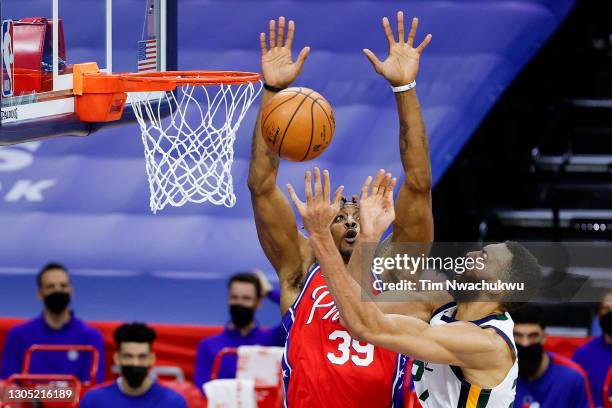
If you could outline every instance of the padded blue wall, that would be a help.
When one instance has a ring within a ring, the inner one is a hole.
[[[107,129],[86,138],[63,138],[0,149],[0,315],[29,316],[40,311],[34,295],[34,272],[49,259],[66,263],[75,274],[77,313],[89,319],[128,319],[219,324],[226,319],[224,281],[230,273],[257,267],[273,273],[258,244],[246,182],[252,128],[255,112],[253,108],[239,131],[233,172],[238,202],[232,209],[205,204],[165,210],[154,216],[148,210],[148,190],[139,131],[135,125]],[[382,16],[393,16],[398,9],[420,17],[419,39],[432,32],[433,40],[422,59],[417,88],[430,137],[431,155],[435,181],[439,179],[504,90],[561,23],[575,1],[571,0],[354,1],[220,1],[180,0],[179,5],[179,69],[231,69],[259,71],[258,33],[266,29],[268,19],[281,15],[296,19],[295,51],[308,44],[313,49],[297,85],[318,89],[333,105],[338,125],[332,146],[316,162],[304,164],[282,163],[280,183],[301,183],[304,169],[315,164],[330,169],[334,183],[344,183],[347,193],[356,192],[363,179],[382,167],[399,174],[398,127],[393,96],[386,82],[374,72],[361,50],[369,47],[381,58],[386,55],[386,42],[380,21]],[[16,194],[26,184],[43,183],[40,196]],[[277,310],[267,303],[260,318],[267,323],[277,321]],[[78,49],[71,57],[101,53],[101,49]],[[123,7],[140,10],[140,1],[127,1]]]

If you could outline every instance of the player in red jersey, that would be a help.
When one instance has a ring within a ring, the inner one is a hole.
[[[263,78],[266,84],[254,133],[248,181],[259,240],[266,255],[278,274],[281,290],[281,306],[288,335],[283,362],[287,407],[388,407],[395,403],[402,385],[404,357],[352,338],[340,322],[333,300],[327,288],[307,238],[299,232],[296,219],[288,200],[276,183],[280,159],[267,148],[261,135],[260,122],[261,108],[278,90],[286,88],[295,81],[302,69],[310,49],[303,48],[294,63],[291,54],[295,23],[289,21],[285,40],[285,18],[280,16],[276,30],[276,20],[269,21],[269,47],[264,32],[260,36]],[[406,176],[398,195],[392,240],[396,242],[433,242],[433,219],[431,209],[431,175],[427,137],[414,84],[421,54],[432,38],[429,34],[417,48],[413,47],[418,21],[413,19],[407,39],[404,34],[403,13],[397,12],[398,38],[396,42],[388,18],[383,18],[383,25],[389,44],[389,55],[385,61],[379,61],[370,50],[363,50],[374,67],[394,88],[398,111],[400,156]],[[341,207],[330,228],[338,250],[347,264],[360,231],[358,204],[348,201]],[[385,135],[373,135],[386,144]]]

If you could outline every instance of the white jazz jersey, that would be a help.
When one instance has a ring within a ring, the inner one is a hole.
[[[512,408],[515,400],[515,391],[518,373],[517,359],[502,382],[492,389],[484,389],[469,383],[464,377],[460,368],[454,366],[439,364],[434,364],[417,360],[413,361],[412,374],[416,394],[423,408]],[[513,336],[513,321],[508,313],[492,315],[472,322],[483,328],[494,328],[509,345],[517,356]],[[453,318],[457,307],[455,303],[449,303],[435,311],[430,322],[433,327],[457,321]]]

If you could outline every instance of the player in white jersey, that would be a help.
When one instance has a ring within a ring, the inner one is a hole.
[[[507,311],[511,308],[506,291],[494,289],[439,295],[435,297],[413,292],[411,301],[394,303],[362,301],[362,292],[358,283],[344,272],[344,263],[335,249],[328,227],[337,211],[340,199],[338,193],[330,205],[330,185],[328,172],[324,171],[322,184],[319,169],[314,169],[314,191],[311,186],[310,173],[306,175],[306,203],[300,201],[292,186],[288,190],[310,235],[310,241],[343,322],[355,339],[368,342],[414,358],[413,377],[419,401],[426,408],[507,408],[513,405],[518,369],[516,351],[512,338],[513,323]],[[467,283],[488,282],[524,282],[527,292],[534,292],[541,278],[541,270],[535,258],[522,245],[512,242],[486,245],[482,250],[468,253],[466,257],[482,259],[483,267],[470,267],[456,280]],[[373,182],[370,176],[363,185],[360,202],[361,237],[348,267],[360,269],[363,261],[372,261],[376,245],[395,217],[392,194],[396,180],[381,170]]]
[[[491,388],[483,388],[466,380],[460,367],[452,365],[431,363],[419,360],[413,360],[412,378],[417,395],[421,404],[424,408],[443,407],[453,407],[480,408],[489,407],[510,408],[514,405],[516,383],[518,374],[518,362],[514,358],[514,362],[501,383]],[[471,322],[483,329],[490,328],[496,331],[507,343],[513,354],[517,355],[513,337],[513,328],[514,324],[509,314],[505,313],[495,314]],[[445,325],[456,321],[454,317],[457,311],[457,306],[454,302],[443,306],[436,310],[430,321],[432,327]],[[469,341],[468,337],[464,341]]]

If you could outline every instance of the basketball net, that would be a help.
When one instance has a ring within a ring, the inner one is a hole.
[[[209,86],[187,84],[179,86],[173,92],[152,92],[130,93],[129,100],[141,129],[150,191],[150,207],[153,213],[163,209],[166,205],[181,206],[188,202],[198,203],[207,202],[232,208],[236,201],[233,186],[231,170],[234,157],[234,143],[239,126],[247,111],[261,90],[261,83],[249,82],[245,84]]]

